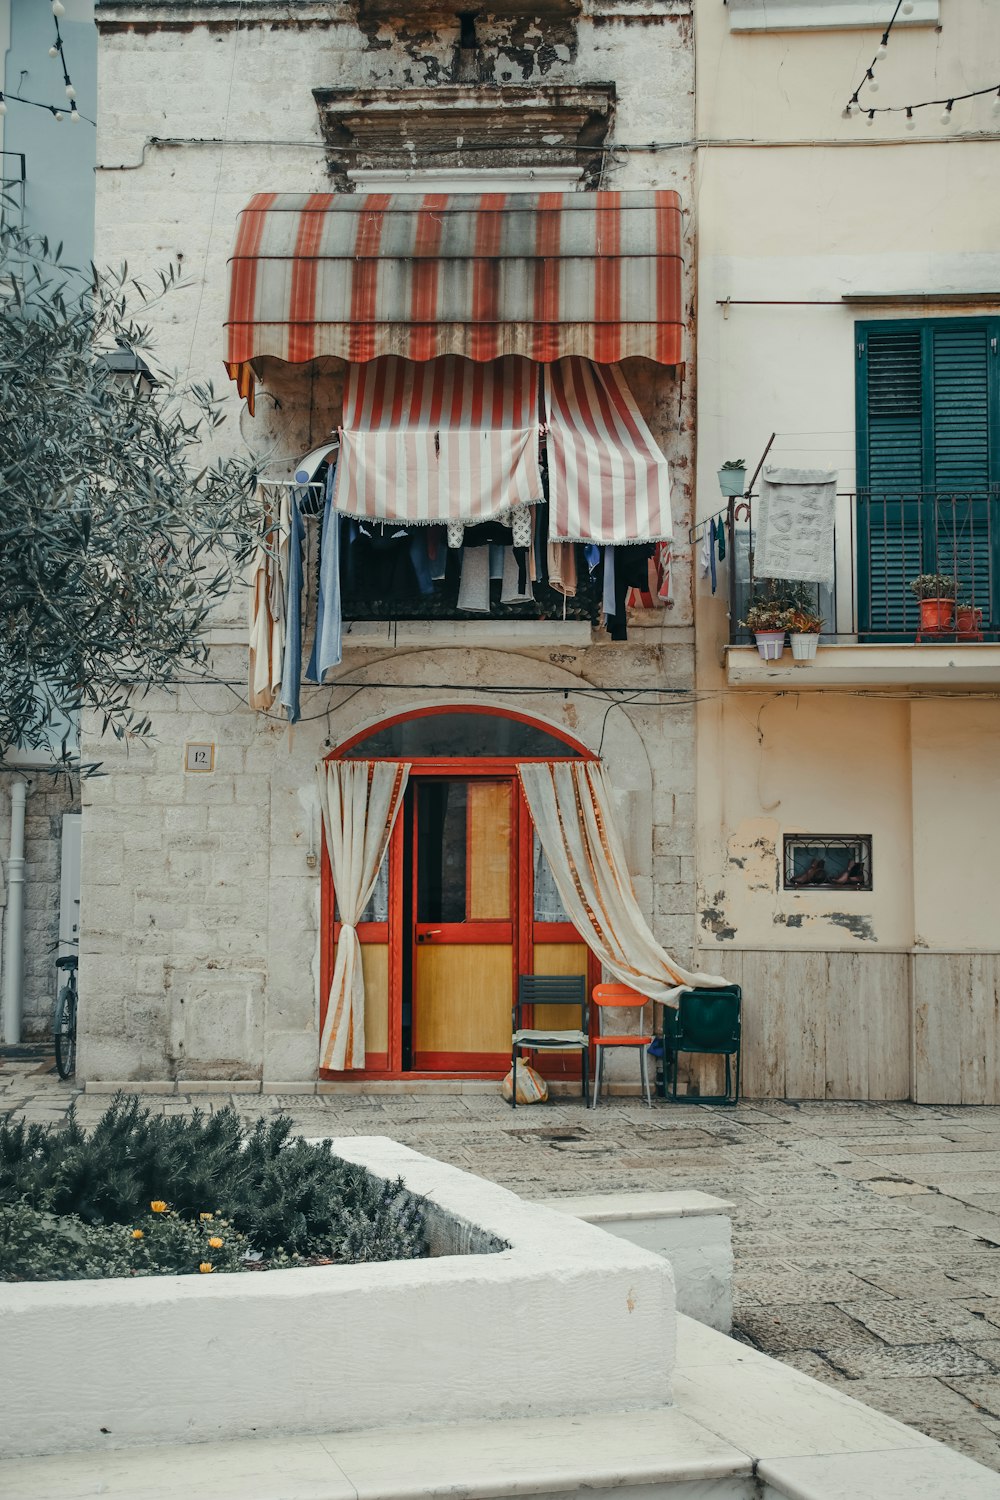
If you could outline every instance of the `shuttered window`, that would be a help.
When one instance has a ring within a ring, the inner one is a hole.
[[[859,629],[871,639],[905,639],[916,632],[919,613],[908,584],[920,573],[951,573],[959,579],[959,595],[984,610],[984,625],[1000,625],[997,507],[1000,490],[1000,395],[998,347],[1000,319],[971,318],[867,323],[857,325]]]

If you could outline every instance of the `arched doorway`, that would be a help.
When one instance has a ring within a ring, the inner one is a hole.
[[[533,829],[517,776],[519,761],[596,759],[593,753],[559,729],[522,714],[466,705],[419,710],[390,718],[351,737],[328,758],[406,760],[412,765],[405,800],[376,889],[358,927],[365,982],[365,1068],[363,1074],[322,1073],[330,1078],[500,1078],[510,1064],[511,1009],[519,973],[587,974],[589,987],[599,979],[595,960],[564,912]],[[323,849],[321,990],[324,1018],[339,930],[330,864]],[[579,1053],[549,1055],[546,1072],[570,1078],[579,1068]],[[566,1020],[539,1010],[537,1024]]]

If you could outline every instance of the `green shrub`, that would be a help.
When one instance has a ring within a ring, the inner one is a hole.
[[[221,1271],[318,1261],[356,1262],[414,1258],[426,1253],[422,1210],[400,1181],[388,1183],[292,1135],[289,1119],[260,1120],[249,1130],[232,1107],[207,1116],[198,1110],[189,1118],[152,1116],[136,1097],[119,1094],[89,1136],[72,1116],[63,1130],[19,1123],[0,1126],[0,1279],[153,1274],[195,1270],[206,1261]],[[216,1260],[203,1252],[212,1224],[226,1226],[223,1250]]]

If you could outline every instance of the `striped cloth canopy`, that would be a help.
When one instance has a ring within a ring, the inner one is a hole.
[[[545,396],[548,426],[546,438],[550,503],[549,534],[552,541],[583,541],[614,545],[637,541],[669,541],[672,534],[668,463],[641,414],[619,366],[598,366],[588,360],[571,356],[545,368]]]
[[[226,363],[244,395],[252,389],[252,362],[266,355],[295,364],[328,355],[356,363],[392,353],[420,361],[457,353],[481,362],[512,353],[545,363],[574,353],[605,364],[638,355],[671,366],[682,359],[681,218],[678,195],[671,190],[633,192],[469,194],[257,194],[240,216],[230,268]]]
[[[539,369],[527,359],[509,356],[483,365],[451,355],[421,364],[391,356],[348,366],[334,504],[345,515],[419,525],[457,521],[475,523],[498,517],[515,506],[533,505],[544,498],[539,456]]]
[[[514,355],[483,364],[449,355],[422,364],[390,356],[348,367],[334,505],[344,515],[415,525],[482,522],[544,499],[539,453],[540,424],[544,424],[549,480],[549,536],[554,541],[590,541],[610,545],[671,538],[669,469],[617,365],[600,366],[580,357],[567,357],[545,367],[545,405],[541,405],[540,366]]]

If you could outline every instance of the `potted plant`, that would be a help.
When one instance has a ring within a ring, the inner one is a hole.
[[[739,623],[754,633],[759,655],[765,660],[779,660],[783,654],[785,638],[792,612],[782,602],[766,601],[757,601],[748,610],[746,620]]]
[[[793,659],[800,661],[813,661],[816,656],[819,637],[824,621],[818,614],[803,608],[795,608],[789,611],[788,629]]]
[[[718,472],[718,476],[721,492],[724,497],[738,497],[743,495],[745,491],[745,459],[726,461]]]
[[[920,631],[945,631],[952,627],[958,584],[957,579],[952,575],[933,573],[920,575],[911,582],[910,588],[920,603]]]
[[[980,639],[982,630],[983,610],[976,607],[971,599],[956,602],[955,627],[959,639]]]

